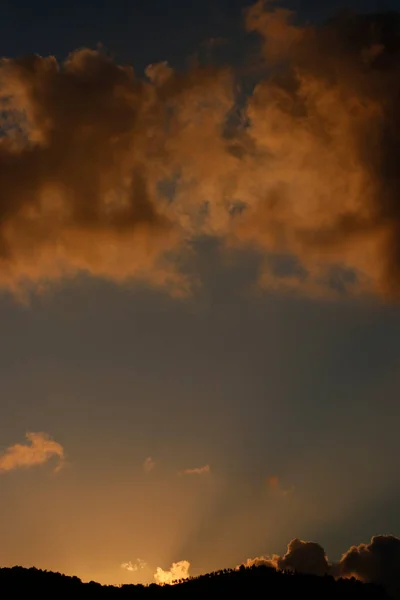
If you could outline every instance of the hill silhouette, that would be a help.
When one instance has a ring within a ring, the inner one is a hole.
[[[205,596],[255,598],[262,596],[273,598],[287,598],[305,595],[309,599],[327,600],[336,599],[369,600],[387,600],[389,597],[383,588],[375,584],[363,583],[355,579],[336,579],[331,576],[320,576],[278,571],[268,566],[263,565],[234,569],[226,569],[197,577],[188,578],[173,585],[124,585],[118,586],[102,585],[93,581],[84,584],[79,578],[32,568],[27,569],[19,566],[0,569],[0,596],[10,598],[18,597],[22,594],[34,595],[39,594],[42,598],[63,596],[70,597],[74,595],[84,598],[111,598],[126,597],[151,599],[156,598],[204,598]]]

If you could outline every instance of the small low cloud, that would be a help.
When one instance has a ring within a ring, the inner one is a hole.
[[[279,488],[279,478],[275,475],[273,475],[268,477],[267,482],[269,489],[274,490],[280,489]]]
[[[62,446],[51,438],[48,434],[41,432],[32,432],[26,434],[27,443],[23,444],[18,443],[8,447],[0,456],[0,474],[20,468],[28,468],[44,464],[54,457],[58,457],[58,463],[54,471],[58,471],[64,466],[64,450]]]
[[[154,460],[150,456],[146,458],[143,464],[143,468],[144,472],[148,473],[152,471],[155,468],[156,464]]]
[[[210,467],[207,463],[205,466],[197,468],[189,468],[184,470],[180,472],[180,475],[185,475],[189,476],[196,475],[208,475],[210,472]]]
[[[237,565],[236,569],[240,569],[243,566],[247,568],[263,566],[268,566],[272,568],[277,568],[275,563],[272,558],[267,557],[269,556],[259,556],[261,557],[249,558],[242,564],[241,565]]]
[[[190,561],[183,560],[172,564],[170,570],[164,571],[161,567],[157,567],[156,573],[154,574],[154,578],[157,584],[162,585],[172,585],[180,580],[189,578]]]
[[[121,564],[121,568],[130,572],[138,572],[148,567],[148,564],[143,560],[139,558],[137,558],[135,562],[130,561]]]
[[[288,488],[286,488],[282,487],[281,483],[277,475],[272,475],[267,478],[267,485],[268,489],[275,493],[277,493],[283,496],[288,496],[294,493],[296,487],[292,486]]]

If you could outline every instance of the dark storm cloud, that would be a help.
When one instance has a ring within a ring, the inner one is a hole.
[[[265,565],[277,569],[321,576],[328,575],[345,578],[353,577],[367,583],[374,583],[382,585],[392,597],[396,598],[400,597],[400,539],[392,535],[373,536],[370,543],[353,546],[343,554],[341,560],[336,563],[330,563],[323,547],[316,542],[294,539],[288,544],[287,551],[282,557],[278,555],[257,557],[246,561],[245,566],[256,566]]]

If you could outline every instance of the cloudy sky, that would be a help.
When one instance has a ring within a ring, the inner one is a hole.
[[[399,179],[395,157],[400,145],[399,85],[400,59],[399,23],[394,16],[364,16],[374,11],[396,9],[397,0],[346,1],[351,13],[326,22],[344,4],[306,0],[264,5],[242,0],[169,0],[42,1],[12,0],[1,7],[0,270],[0,409],[0,564],[40,567],[109,583],[168,581],[171,564],[174,575],[194,574],[239,564],[251,557],[285,554],[290,539],[317,540],[334,562],[353,544],[368,543],[373,535],[400,533],[398,471],[400,319]]]

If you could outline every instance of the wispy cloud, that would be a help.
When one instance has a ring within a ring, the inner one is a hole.
[[[151,472],[155,467],[156,465],[155,461],[150,456],[146,458],[143,464],[143,470],[147,473]]]
[[[178,474],[182,475],[186,475],[188,476],[195,475],[206,475],[210,473],[210,467],[209,465],[205,465],[205,466],[197,468],[191,468],[185,469]]]
[[[186,560],[183,560],[172,564],[170,570],[164,571],[161,567],[157,567],[156,573],[154,575],[155,582],[161,585],[171,585],[182,579],[187,579],[189,576],[190,562]]]
[[[139,558],[137,558],[135,562],[130,561],[121,564],[121,568],[126,570],[130,572],[137,572],[142,570],[148,567],[148,566],[147,562]]]
[[[32,432],[26,434],[27,444],[16,444],[9,447],[0,455],[0,474],[20,468],[27,468],[41,465],[49,461],[53,457],[58,457],[58,463],[55,469],[58,472],[64,464],[64,449],[60,444],[50,438],[48,434],[41,432]]]

